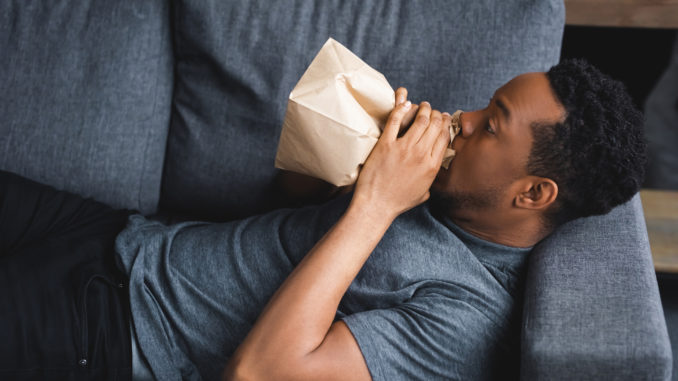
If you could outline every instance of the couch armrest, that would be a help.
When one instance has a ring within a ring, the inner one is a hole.
[[[654,271],[640,198],[637,194],[632,200],[606,215],[576,220],[563,226],[534,249],[529,260],[523,314],[521,347],[521,378],[527,380],[613,379],[618,380],[670,380],[672,362],[671,349]]]

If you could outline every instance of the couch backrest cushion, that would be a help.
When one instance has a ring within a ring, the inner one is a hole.
[[[134,208],[151,214],[157,207],[169,119],[173,74],[168,2],[161,0],[111,1],[101,0],[29,1],[0,1],[0,169],[12,171],[32,179],[103,201],[116,207]]]
[[[274,158],[289,93],[324,42],[332,36],[386,76],[393,87],[406,86],[415,101],[429,100],[437,108],[448,111],[484,107],[496,88],[521,72],[546,70],[558,61],[564,22],[564,8],[561,0],[486,0],[472,1],[354,0],[238,1],[208,0],[204,1],[176,0],[175,5],[176,86],[161,200],[162,208],[220,219],[256,213],[271,207],[270,184],[275,173]]]

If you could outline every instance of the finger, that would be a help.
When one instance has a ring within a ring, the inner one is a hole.
[[[406,88],[402,87],[400,87],[396,90],[395,95],[395,104],[397,105],[406,102],[408,93]]]
[[[452,121],[452,116],[448,112],[444,112],[442,113],[443,121],[443,125],[449,128],[450,125]]]
[[[417,114],[413,123],[403,138],[408,139],[413,145],[417,143],[427,128],[430,121],[431,109],[431,105],[427,102],[422,102],[419,107],[419,110]]]
[[[413,104],[409,111],[406,113],[401,123],[401,127],[400,129],[399,136],[401,136],[405,134],[409,128],[413,121],[416,115],[419,108],[419,105]]]
[[[428,152],[430,152],[430,149],[435,141],[441,130],[442,130],[443,120],[442,114],[437,110],[432,110],[429,124],[426,130],[425,130],[418,143]]]
[[[401,124],[403,118],[408,111],[411,107],[411,102],[407,101],[407,102],[396,105],[396,106],[391,113],[384,128],[382,135],[383,138],[389,140],[396,140]]]
[[[413,105],[413,106],[406,114],[402,122],[404,127],[408,127],[413,123],[414,119],[417,114],[419,107],[419,105]]]
[[[442,124],[442,128],[449,130],[447,131],[449,132],[451,124],[452,124],[452,118],[451,114],[447,113],[448,112],[443,112],[442,115],[443,120]]]
[[[450,143],[450,134],[448,128],[443,128],[440,132],[440,134],[434,143],[431,151],[431,155],[438,163],[442,163],[446,149]]]

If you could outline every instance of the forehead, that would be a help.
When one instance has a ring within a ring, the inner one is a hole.
[[[540,72],[536,73],[529,73],[520,75],[514,78],[495,92],[495,98],[500,100],[505,103],[511,114],[511,119],[518,119],[514,121],[521,124],[530,124],[536,121],[551,122],[551,123],[563,120],[565,111],[563,107],[557,99],[551,87],[548,79],[545,73]]]

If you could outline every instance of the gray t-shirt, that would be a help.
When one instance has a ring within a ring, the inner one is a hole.
[[[486,242],[463,231],[447,219],[433,216],[427,203],[398,217],[367,261],[341,301],[336,318],[345,322],[357,341],[374,380],[503,379],[517,376],[518,363],[521,280],[528,249],[517,249]],[[344,197],[324,205],[292,210],[283,210],[230,223],[216,224],[191,222],[168,226],[134,215],[116,242],[116,249],[129,276],[132,323],[140,349],[157,379],[218,379],[226,362],[246,335],[265,304],[294,267],[341,215],[350,201]]]

